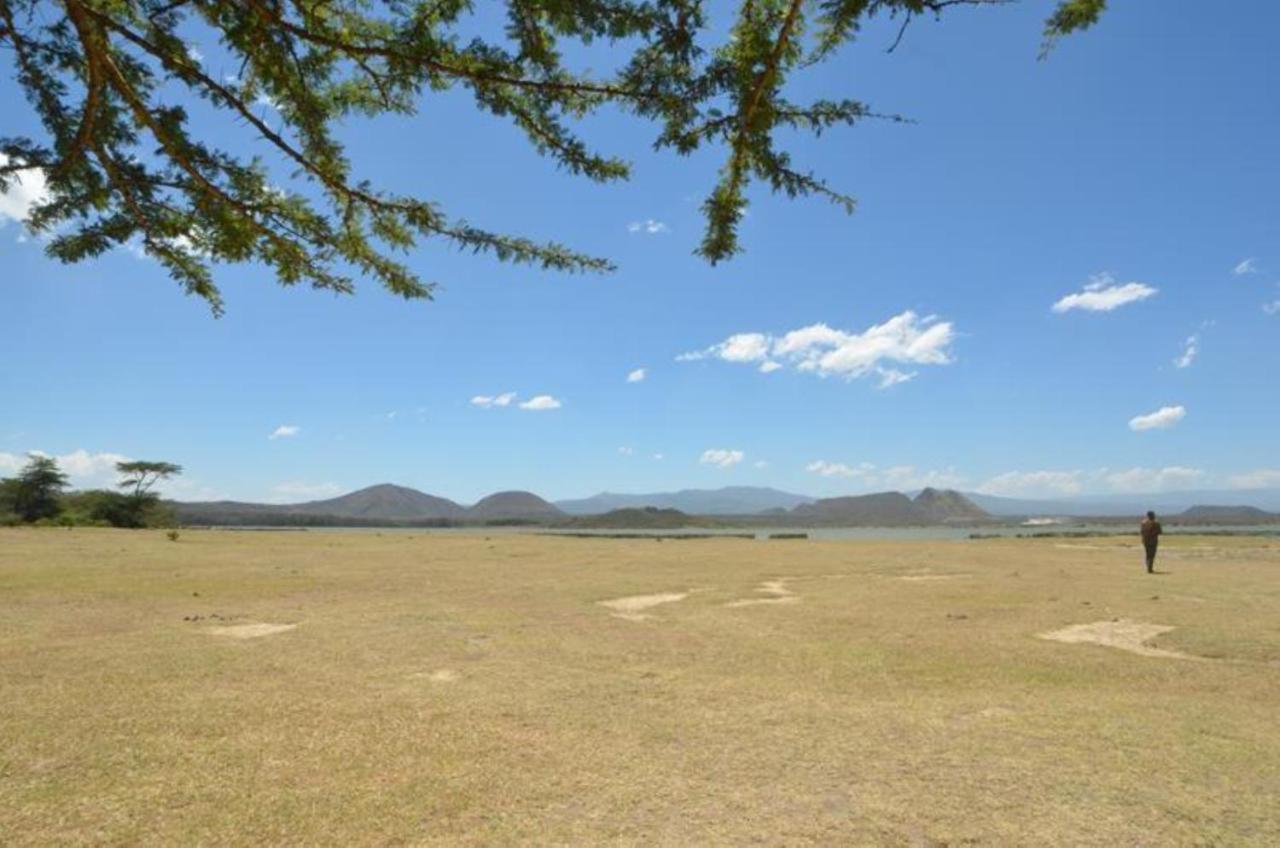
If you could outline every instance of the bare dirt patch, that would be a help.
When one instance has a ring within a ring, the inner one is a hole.
[[[732,608],[768,604],[787,604],[799,602],[800,597],[786,587],[787,578],[781,578],[774,580],[764,581],[754,590],[766,597],[743,599],[729,602],[724,605]]]
[[[967,578],[971,575],[965,574],[919,574],[899,575],[895,579],[911,582],[941,581]]]
[[[1145,644],[1149,640],[1175,629],[1171,626],[1139,622],[1124,619],[1075,625],[1041,634],[1040,638],[1068,643],[1090,643],[1115,648],[1148,657],[1204,661],[1202,657],[1151,647]]]
[[[274,635],[295,629],[299,625],[295,624],[254,623],[247,624],[213,627],[206,629],[209,634],[239,639],[249,639]]]
[[[415,672],[408,676],[413,679],[423,679],[435,683],[451,683],[456,682],[462,678],[457,671],[450,669],[439,669],[428,672]]]
[[[669,592],[646,595],[631,596],[597,602],[613,611],[613,616],[632,621],[642,621],[653,617],[643,611],[659,605],[680,601],[688,596],[689,592]]]

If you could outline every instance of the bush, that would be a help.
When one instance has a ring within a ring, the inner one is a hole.
[[[170,530],[165,534],[170,541],[177,542],[180,534],[177,530]]]
[[[172,510],[161,502],[157,496],[149,494],[139,495],[128,495],[106,490],[89,490],[65,496],[62,501],[63,508],[76,525],[109,526],[124,528],[170,527],[175,524]]]

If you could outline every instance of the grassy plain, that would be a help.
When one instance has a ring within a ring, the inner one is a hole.
[[[184,532],[176,543],[155,531],[0,529],[0,844],[382,844],[1277,845],[1280,833],[1280,539],[1165,537],[1158,576],[1143,574],[1139,549],[1129,539],[924,542],[558,539],[528,535]],[[1047,641],[1038,633],[1112,619],[1173,626],[1145,644],[1193,658],[1143,656],[1113,647]],[[252,624],[297,625],[279,632],[222,630]],[[661,604],[603,601],[661,594]]]

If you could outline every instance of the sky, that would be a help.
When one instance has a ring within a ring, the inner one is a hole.
[[[613,112],[588,119],[582,132],[597,148],[633,162],[630,182],[599,185],[557,170],[506,123],[475,112],[461,93],[428,98],[417,115],[365,121],[342,129],[358,174],[488,227],[558,241],[617,262],[614,274],[571,276],[512,266],[428,243],[408,256],[409,265],[440,285],[433,301],[405,302],[365,280],[353,297],[279,286],[263,266],[221,266],[216,273],[228,310],[217,320],[144,256],[124,249],[69,267],[49,259],[20,223],[33,183],[0,197],[0,476],[16,470],[29,450],[56,455],[76,486],[110,485],[119,457],[173,461],[185,471],[165,492],[181,499],[309,500],[389,481],[468,503],[499,489],[529,489],[549,498],[755,484],[822,496],[938,485],[1015,496],[1280,486],[1280,125],[1279,5],[1249,0],[1223,16],[1188,0],[1116,3],[1096,28],[1064,40],[1046,61],[1037,61],[1040,28],[1053,4],[1027,1],[1010,7],[952,10],[939,22],[919,19],[891,54],[895,27],[880,21],[832,61],[799,74],[787,90],[794,99],[852,96],[916,123],[870,122],[786,141],[795,161],[859,200],[853,216],[819,200],[787,200],[756,186],[741,234],[746,252],[713,268],[693,254],[703,232],[699,206],[713,185],[722,149],[684,158],[651,150],[655,127]],[[5,135],[39,132],[7,66],[0,87]],[[244,146],[244,128],[219,122],[208,131],[214,141]],[[210,70],[230,73],[216,43],[195,44]]]

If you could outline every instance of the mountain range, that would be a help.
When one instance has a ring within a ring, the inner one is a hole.
[[[330,499],[293,504],[267,504],[231,501],[172,503],[180,521],[190,524],[273,525],[438,525],[522,523],[565,523],[572,517],[597,516],[629,510],[669,511],[663,521],[673,521],[675,512],[687,516],[733,516],[751,523],[872,525],[889,526],[972,523],[1032,517],[1132,517],[1152,508],[1164,515],[1214,522],[1255,522],[1271,520],[1271,513],[1280,509],[1280,490],[1203,491],[1141,496],[1102,496],[1052,500],[1027,500],[928,488],[914,493],[885,492],[865,495],[817,499],[765,487],[730,487],[647,494],[602,493],[589,498],[552,503],[528,491],[506,491],[493,494],[468,507],[451,500],[394,484],[380,484]]]
[[[530,492],[508,491],[491,494],[468,508],[448,499],[427,494],[411,488],[390,484],[380,484],[330,499],[293,504],[265,504],[229,501],[201,502],[176,502],[172,505],[181,521],[199,524],[282,524],[291,519],[347,519],[354,522],[371,524],[394,523],[447,523],[548,520],[563,517],[564,513],[547,501]]]
[[[588,498],[556,501],[555,505],[569,515],[594,515],[625,508],[641,508],[674,509],[688,514],[709,515],[748,515],[776,509],[790,510],[799,505],[814,502],[814,498],[765,487],[731,486],[717,489],[686,489],[673,492],[642,494],[627,494],[603,492]]]

